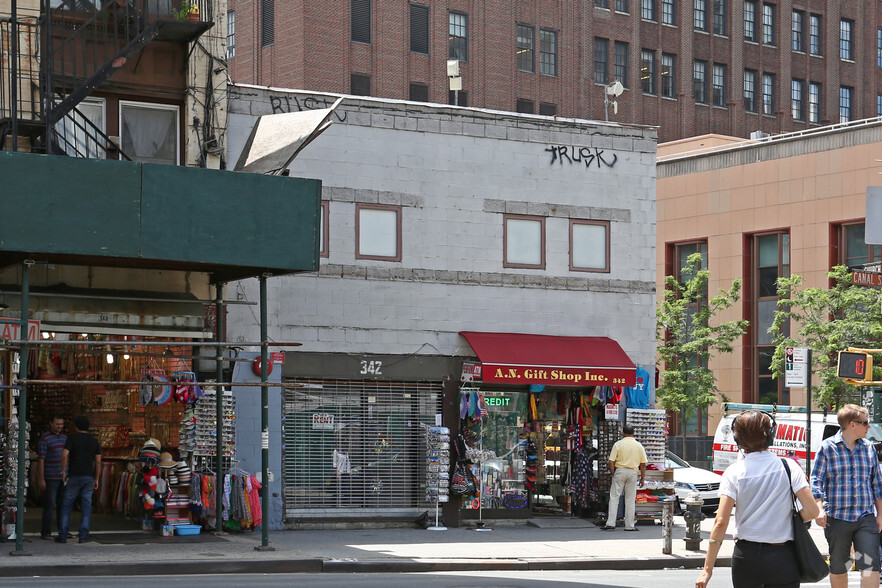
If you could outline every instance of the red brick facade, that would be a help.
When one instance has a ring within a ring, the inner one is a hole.
[[[265,0],[254,2],[230,0],[229,9],[236,12],[235,56],[229,62],[234,82],[349,94],[351,73],[370,75],[372,96],[408,100],[410,83],[427,84],[432,102],[448,103],[448,13],[453,10],[468,15],[468,61],[460,64],[469,106],[513,111],[519,98],[532,101],[538,114],[540,103],[555,105],[558,117],[604,119],[604,85],[594,83],[594,38],[609,39],[609,81],[613,81],[615,41],[628,43],[627,89],[618,100],[618,113],[609,117],[619,122],[658,125],[660,142],[709,133],[748,137],[754,130],[772,134],[839,122],[840,86],[853,87],[851,120],[877,116],[877,96],[882,94],[882,68],[877,67],[877,32],[882,25],[881,2],[852,0],[756,0],[757,43],[745,41],[744,0],[725,0],[725,35],[713,34],[715,0],[704,0],[709,32],[694,30],[694,0],[673,0],[675,25],[662,24],[662,0],[627,0],[629,13],[615,11],[616,0],[608,0],[609,9],[595,7],[597,0],[371,0],[371,43],[352,42],[350,31],[351,0]],[[802,100],[807,113],[809,81],[821,85],[820,111],[816,125],[791,115],[791,82],[795,79],[804,81]],[[410,52],[410,7],[412,3],[429,7],[429,55]],[[534,26],[535,73],[524,73],[516,68],[516,24]],[[539,29],[557,31],[558,76],[539,74]],[[655,94],[644,94],[640,84],[642,49],[655,51]],[[708,104],[698,104],[693,96],[693,61],[706,60]],[[661,97],[661,53],[675,56],[674,97]],[[760,112],[746,112],[743,94],[745,67],[758,72],[756,92]],[[853,21],[853,60],[840,59],[840,19]],[[273,42],[261,48],[261,7],[274,4]],[[726,66],[723,106],[713,106],[713,64]],[[774,74],[774,103],[771,114],[762,114],[762,74]],[[821,17],[821,55],[809,54],[809,15]],[[792,50],[792,12],[803,13],[804,52]],[[774,7],[774,45],[762,42],[764,4]],[[642,3],[649,2],[656,8],[655,21],[641,18]]]

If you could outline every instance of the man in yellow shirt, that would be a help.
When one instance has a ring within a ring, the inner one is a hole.
[[[611,530],[615,528],[620,497],[624,492],[625,512],[625,531],[637,531],[635,516],[635,502],[639,476],[639,487],[644,485],[647,458],[644,447],[634,438],[634,427],[626,424],[623,428],[623,438],[615,443],[610,452],[608,465],[612,476],[608,514],[606,525],[601,527],[602,530]]]

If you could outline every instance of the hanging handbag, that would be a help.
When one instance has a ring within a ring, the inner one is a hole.
[[[790,469],[786,459],[782,458],[782,462],[787,473],[787,478],[792,500],[792,511],[791,515],[793,532],[794,549],[800,573],[800,582],[812,583],[820,581],[829,574],[829,567],[810,535],[796,507],[796,498],[792,488],[792,479],[790,475]]]

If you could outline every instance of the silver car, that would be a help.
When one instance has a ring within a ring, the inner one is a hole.
[[[674,453],[667,450],[665,468],[673,470],[674,479],[678,505],[680,513],[686,508],[684,501],[690,492],[697,491],[703,502],[702,511],[706,513],[715,513],[719,504],[719,489],[722,478],[719,474],[700,468],[694,467]]]

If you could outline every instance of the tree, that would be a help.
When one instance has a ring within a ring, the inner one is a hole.
[[[880,321],[880,290],[851,284],[851,270],[841,265],[831,269],[826,276],[835,283],[830,289],[814,288],[801,288],[803,278],[798,275],[778,279],[777,286],[779,299],[774,321],[770,330],[776,347],[770,368],[776,378],[783,373],[785,346],[809,347],[812,351],[812,371],[820,381],[820,386],[813,387],[813,397],[818,405],[841,405],[847,402],[860,402],[857,389],[837,377],[837,352],[851,347],[877,347],[882,333]]]
[[[728,353],[732,351],[732,342],[746,333],[749,322],[745,320],[736,320],[713,325],[712,320],[721,312],[731,307],[740,299],[741,280],[735,280],[729,290],[722,290],[713,298],[708,301],[707,286],[710,272],[700,268],[702,257],[700,253],[689,255],[686,266],[681,270],[682,281],[666,275],[664,298],[657,308],[657,329],[658,353],[662,367],[661,374],[662,382],[657,391],[660,404],[663,408],[679,413],[682,424],[698,412],[717,401],[716,377],[708,365],[714,353]]]

